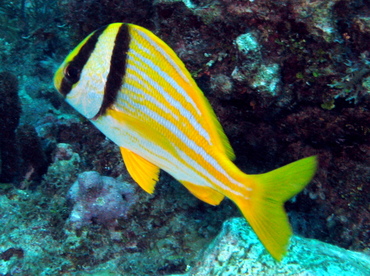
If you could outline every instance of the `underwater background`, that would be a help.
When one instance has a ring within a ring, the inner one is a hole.
[[[0,1],[0,275],[353,275],[370,275],[370,2],[365,0],[280,1],[190,0],[74,0],[20,0]],[[305,190],[286,204],[295,235],[286,258],[280,263],[275,262],[258,242],[241,216],[234,204],[227,199],[215,207],[198,200],[173,178],[162,172],[154,194],[146,194],[128,175],[118,147],[108,140],[88,121],[67,105],[52,85],[54,72],[69,52],[87,35],[102,26],[113,22],[135,23],[152,31],[167,43],[180,57],[212,105],[236,153],[238,167],[249,174],[265,172],[310,155],[318,155],[319,167],[315,177]],[[91,198],[101,202],[102,209],[92,211]],[[79,190],[96,185],[89,197]]]

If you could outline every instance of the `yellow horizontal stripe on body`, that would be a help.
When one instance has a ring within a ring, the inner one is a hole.
[[[118,101],[116,107],[120,110],[124,110],[130,114],[134,115],[138,118],[143,118],[144,122],[149,126],[165,136],[171,143],[181,158],[177,160],[185,167],[194,173],[197,173],[206,182],[202,183],[193,182],[194,184],[211,187],[219,187],[228,192],[228,194],[232,193],[236,196],[244,197],[242,190],[246,189],[245,185],[243,185],[230,178],[219,163],[203,149],[204,146],[197,144],[197,140],[201,137],[198,136],[196,140],[190,139],[176,126],[176,122],[168,120],[172,117],[164,118],[162,115],[157,113],[158,109],[152,107],[152,105],[141,102],[132,98],[128,99],[125,99],[125,106],[120,105]],[[166,169],[170,174],[174,174],[173,168]],[[135,94],[135,91],[129,91],[131,95]],[[145,152],[141,154],[145,157]],[[234,185],[239,187],[230,187]]]
[[[182,130],[187,133],[192,133],[194,137],[203,138],[205,139],[204,143],[210,144],[210,139],[209,135],[202,125],[184,108],[182,104],[172,97],[172,90],[163,88],[163,82],[160,82],[161,79],[165,81],[160,75],[153,75],[149,81],[147,78],[140,78],[144,75],[147,75],[147,72],[143,72],[141,67],[140,72],[137,65],[132,68],[129,61],[127,72],[127,76],[130,76],[124,84],[123,89],[126,87],[134,87],[138,89],[132,93],[126,93],[124,90],[122,96],[117,100],[123,103],[125,100],[131,97],[141,98],[147,105],[151,106],[159,113],[164,115],[168,119],[175,124]],[[151,102],[148,102],[147,96],[155,100]],[[142,118],[146,119],[150,120],[150,118]],[[162,104],[155,104],[160,103]]]
[[[168,120],[172,117],[167,118],[163,118],[161,114],[156,113],[158,109],[150,107],[152,106],[131,98],[130,100],[126,99],[125,103],[131,102],[131,108],[128,110],[127,105],[124,107],[118,105],[119,109],[128,111],[130,114],[134,114],[140,118],[146,119],[145,123],[151,126],[155,126],[156,129],[167,137],[176,145],[176,148],[181,148],[181,152],[186,152],[191,161],[183,156],[185,163],[182,164],[185,166],[192,166],[199,170],[203,171],[203,175],[207,175],[207,183],[219,186],[228,191],[231,184],[236,186],[232,188],[239,194],[242,190],[249,190],[246,186],[236,181],[227,174],[222,165],[220,165],[218,161],[208,154],[203,148],[206,148],[210,146],[198,144],[200,139],[205,143],[207,142],[199,136],[196,136],[196,139],[190,139],[179,129],[174,120]],[[131,91],[130,95],[135,93]],[[191,155],[188,153],[194,153]]]
[[[130,114],[123,113],[118,107],[113,107],[113,109],[109,109],[106,116],[97,118],[97,120],[91,122],[105,133],[105,126],[108,122],[112,125],[121,125],[126,127],[122,128],[112,128],[116,132],[113,134],[121,134],[124,138],[124,146],[128,149],[134,152],[139,152],[146,151],[147,155],[154,156],[156,160],[165,160],[160,162],[171,160],[171,158],[180,159],[172,144],[168,144],[164,136],[159,134],[157,131],[153,130],[151,126],[146,125],[136,119]],[[112,137],[112,140],[119,145],[122,145],[121,139],[114,139],[117,137]],[[179,166],[174,164],[177,170],[182,170],[183,165]],[[142,138],[149,136],[152,140]],[[153,157],[148,160],[151,161]]]
[[[167,143],[168,136],[163,135],[159,130],[157,126],[148,124],[135,119],[131,119],[133,115],[127,114],[119,110],[119,106],[113,110],[108,110],[107,115],[112,116],[114,120],[120,121],[130,127],[130,137],[137,137],[135,146],[127,145],[130,149],[132,151],[165,170],[169,173],[175,171],[185,177],[188,173],[190,171],[197,174],[199,178],[204,178],[193,169],[189,163],[184,161],[185,160],[195,164],[194,162],[190,161],[189,157],[172,143]],[[145,113],[140,109],[138,109],[130,104],[129,104],[124,107],[131,109],[129,111],[134,110],[136,115],[145,116]],[[170,138],[175,137],[173,134]]]
[[[209,163],[208,167],[216,175],[221,174],[223,170],[221,166],[217,164],[217,166],[210,164],[208,160],[204,159],[202,154],[198,154],[203,150],[204,147],[211,147],[208,141],[203,141],[202,137],[194,127],[195,126],[182,116],[181,124],[170,116],[164,112],[146,101],[141,108],[144,112],[144,116],[139,116],[150,125],[154,125],[158,122],[153,120],[153,113],[150,114],[144,111],[148,108],[154,112],[158,112],[165,116],[165,118],[173,124],[171,127],[163,128],[163,121],[159,123],[158,127],[162,133],[163,132],[170,137],[172,137],[170,131],[177,127],[181,133],[185,136],[185,133],[189,134],[193,128],[196,132],[192,136],[187,138],[197,144],[198,149],[193,149],[193,151],[197,153],[196,157],[192,156],[193,159],[197,161],[200,166],[204,165],[201,161],[203,158],[204,162]],[[160,76],[156,77],[155,73],[153,79],[149,84],[147,78],[142,78],[141,83],[133,80],[132,75],[135,75],[138,80],[143,74],[142,72],[138,72],[138,67],[131,71],[129,66],[126,73],[127,79],[123,87],[130,84],[138,88],[136,91],[128,91],[122,93],[122,105],[128,100],[128,97],[133,97],[133,95],[139,95],[144,100],[149,93],[151,93],[158,98],[158,101],[165,102],[163,98],[169,91],[162,91],[162,93],[158,93],[157,89],[162,89],[162,86],[158,87],[151,86],[159,79],[165,80]],[[226,183],[232,182],[240,188],[244,190],[245,186],[229,178],[227,179],[215,181],[215,180],[209,182],[222,186],[227,189]],[[173,102],[168,102],[168,109],[172,111]],[[141,84],[144,83],[144,86],[150,91],[145,91]],[[187,142],[182,139],[185,146],[189,146]],[[217,163],[217,161],[213,160],[213,164]],[[209,155],[204,152],[205,157]],[[226,173],[227,172],[223,172],[225,177]],[[140,104],[140,100],[136,103]],[[130,58],[127,62],[130,63]],[[132,113],[135,114],[136,110]],[[142,91],[145,94],[141,94]],[[120,98],[118,100],[120,103]],[[139,68],[145,67],[143,66]],[[150,70],[150,68],[146,70]],[[122,107],[123,111],[124,107]]]
[[[170,47],[157,37],[143,28],[139,27],[140,28],[130,29],[133,39],[130,45],[130,48],[135,51],[154,62],[158,66],[166,70],[185,92],[185,97],[182,93],[183,100],[187,102],[186,97],[191,96],[190,97],[196,104],[196,109],[200,108],[201,114],[201,121],[207,126],[207,130],[210,134],[212,143],[220,150],[226,154],[232,161],[235,157],[234,153],[229,143],[228,139],[224,133],[222,128],[213,110],[208,101],[204,96],[202,91],[200,90],[195,82],[182,62]],[[192,112],[193,114],[199,114],[197,113]]]
[[[158,131],[169,137],[177,147],[186,148],[191,149],[196,155],[191,158],[199,161],[203,158],[197,151],[189,147],[189,142],[196,143],[200,141],[194,141],[184,133],[188,133],[192,129],[196,131],[192,125],[188,122],[186,118],[182,118],[181,122],[183,123],[181,129],[178,124],[178,121],[164,112],[155,105],[142,100],[145,98],[136,92],[143,88],[137,83],[132,83],[132,87],[137,88],[134,90],[125,91],[125,95],[130,95],[121,100],[119,97],[117,104],[117,107],[122,110],[136,116],[149,125],[154,127]],[[195,133],[196,140],[202,140],[203,144],[209,144],[199,134]],[[128,83],[132,81],[132,77],[127,83],[125,83],[124,87],[128,86]],[[150,87],[150,83],[146,85]],[[161,95],[160,93],[156,93],[157,95]],[[182,164],[186,166],[186,162]],[[128,108],[130,104],[131,108]]]
[[[189,147],[186,142],[186,137],[181,131],[177,129],[174,123],[168,120],[161,115],[156,112],[157,109],[152,107],[151,105],[143,105],[140,101],[133,98],[125,99],[125,104],[121,105],[119,100],[115,105],[115,109],[123,113],[126,113],[130,116],[134,116],[138,118],[143,118],[143,120],[139,119],[142,123],[147,125],[161,136],[165,137],[171,141],[166,144],[158,143],[157,146],[161,147],[164,152],[167,148],[171,148],[175,149],[175,152],[171,149],[172,157],[178,159],[179,162],[190,170],[191,166],[185,162],[183,162],[182,157],[178,155],[178,151],[184,151],[184,149],[190,152],[190,151],[196,154],[195,158],[201,158],[201,156]],[[141,138],[146,139],[146,135]],[[152,139],[152,136],[147,138]],[[178,136],[182,135],[182,137]],[[148,116],[150,119],[149,121]]]
[[[171,83],[172,79],[170,79],[169,75],[157,68],[150,67],[150,61],[146,62],[134,55],[129,54],[129,57],[127,63],[128,69],[127,71],[139,78],[147,86],[151,86],[151,89],[143,89],[142,93],[154,96],[171,110],[171,114],[183,117],[193,121],[194,127],[198,128],[201,136],[207,136],[208,140],[210,140],[209,135],[200,122],[200,116],[194,116],[192,112],[196,110],[191,110],[191,106],[173,86]],[[127,77],[126,82],[130,84],[131,78]]]

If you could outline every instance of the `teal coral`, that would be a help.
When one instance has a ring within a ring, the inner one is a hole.
[[[248,33],[242,34],[236,38],[235,42],[239,52],[243,60],[241,65],[236,67],[232,73],[232,78],[240,83],[247,82],[249,86],[264,94],[268,97],[278,96],[281,91],[280,67],[277,63],[267,62],[264,60],[261,49],[262,48],[258,41],[258,35],[249,31]]]

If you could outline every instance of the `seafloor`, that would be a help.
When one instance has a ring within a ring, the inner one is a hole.
[[[298,0],[269,1],[265,0],[99,0],[39,0],[0,1],[0,275],[168,275],[175,274],[198,275],[308,275],[369,275],[370,217],[370,4],[368,0]],[[159,36],[177,53],[211,103],[236,153],[236,164],[247,173],[265,172],[306,156],[317,155],[319,159],[318,173],[306,189],[286,205],[296,237],[286,261],[276,265],[264,250],[244,250],[248,245],[242,236],[226,229],[238,229],[240,221],[222,222],[241,215],[231,201],[225,200],[217,207],[210,206],[194,197],[179,183],[162,171],[154,194],[150,195],[141,190],[128,176],[117,147],[63,101],[53,86],[53,74],[68,53],[90,32],[111,22],[129,22],[145,27]],[[78,192],[78,185],[105,184],[104,193],[95,194],[104,208],[91,210],[88,199]],[[309,243],[302,237],[316,239]],[[342,247],[336,252],[331,245]],[[222,241],[223,247],[211,241]]]

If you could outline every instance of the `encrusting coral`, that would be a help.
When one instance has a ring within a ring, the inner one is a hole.
[[[127,214],[131,206],[137,201],[137,197],[134,193],[134,189],[129,183],[119,181],[111,177],[102,176],[97,172],[93,171],[89,171],[80,174],[76,182],[71,187],[68,193],[68,198],[73,202],[74,206],[67,223],[71,224],[72,228],[78,229],[91,223],[95,222],[103,224],[109,228],[111,228],[117,225],[117,219],[126,217]]]

